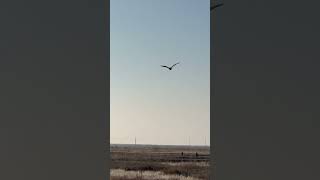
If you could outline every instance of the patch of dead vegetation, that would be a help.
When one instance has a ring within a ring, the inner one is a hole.
[[[128,171],[121,169],[112,169],[110,174],[111,178],[109,179],[114,180],[200,180],[200,179],[188,176],[178,175],[174,175],[170,174],[170,175],[164,173],[160,171]]]

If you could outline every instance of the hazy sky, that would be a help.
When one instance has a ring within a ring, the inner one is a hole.
[[[150,144],[189,144],[189,138],[192,145],[201,145],[205,143],[210,144],[210,46],[210,23],[209,0],[111,0],[110,5],[111,14],[110,23],[110,46],[111,83],[110,87],[111,105],[110,139],[111,143],[134,143],[134,138],[137,137],[137,143]],[[181,62],[170,72],[159,65],[171,65],[177,62]]]

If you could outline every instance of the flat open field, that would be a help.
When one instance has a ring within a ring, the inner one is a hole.
[[[110,146],[112,164],[111,167],[111,180],[183,180],[209,180],[210,178],[209,166],[210,156],[210,148],[207,146],[169,146],[147,145],[118,145],[114,144]]]

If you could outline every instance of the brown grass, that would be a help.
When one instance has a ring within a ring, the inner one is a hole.
[[[205,148],[201,147],[197,148],[195,147],[191,148],[187,147],[166,147],[156,146],[155,148],[151,147],[135,146],[130,146],[126,147],[115,147],[111,148],[112,170],[119,169],[128,174],[138,172],[142,172],[141,174],[145,172],[156,172],[163,173],[163,175],[170,175],[174,178],[191,178],[205,180],[209,179],[209,148]],[[115,180],[124,180],[129,179],[133,177],[115,176],[110,179]],[[141,180],[145,178],[141,175],[141,177],[134,177],[135,179],[133,180],[142,179]],[[182,157],[181,152],[185,152]],[[198,156],[194,155],[197,151]]]
[[[114,169],[112,170],[111,171],[111,180],[169,180],[200,180],[200,179],[188,176],[177,175],[175,174],[170,175],[163,173],[165,172],[157,171],[127,171],[120,169]]]

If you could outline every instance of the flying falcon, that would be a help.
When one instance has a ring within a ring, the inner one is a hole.
[[[170,67],[163,65],[160,66],[163,67],[170,69],[168,70],[172,70],[172,69],[175,65],[179,64],[179,62],[175,64]]]

